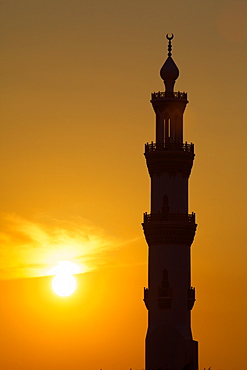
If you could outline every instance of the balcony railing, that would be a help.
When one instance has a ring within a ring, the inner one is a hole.
[[[179,92],[155,92],[151,94],[151,96],[152,100],[159,99],[178,99],[187,100],[187,94],[186,92],[182,92],[178,91]]]
[[[147,222],[160,222],[164,221],[175,222],[182,222],[195,223],[195,213],[190,214],[182,213],[173,213],[167,212],[169,213],[164,213],[158,212],[160,213],[151,213],[153,214],[144,213],[144,223]]]
[[[155,143],[151,142],[149,145],[149,143],[145,144],[145,153],[150,152],[162,150],[181,151],[188,152],[194,154],[194,144],[188,144],[187,142],[183,143]]]

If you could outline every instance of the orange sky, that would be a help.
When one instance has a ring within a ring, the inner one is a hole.
[[[144,143],[154,139],[154,115],[149,101],[151,92],[164,89],[158,72],[166,57],[166,32],[174,32],[173,57],[181,71],[174,90],[188,91],[189,103],[185,113],[185,140],[195,143],[196,157],[190,181],[190,210],[197,213],[198,230],[192,249],[192,282],[197,292],[197,301],[192,313],[194,338],[199,341],[200,369],[212,366],[212,370],[245,370],[247,366],[245,355],[247,323],[246,224],[246,174],[247,158],[245,141],[247,136],[246,113],[247,5],[245,1],[172,1],[54,0],[1,0],[0,5],[1,43],[1,125],[0,162],[1,180],[0,309],[1,325],[0,368],[4,370],[26,369],[123,370],[144,368],[144,340],[147,322],[147,312],[142,301],[143,287],[147,285],[147,248],[141,228],[142,213],[150,209],[150,184],[143,154]],[[74,296],[63,300],[53,295],[47,271],[58,261],[67,259],[79,264],[83,273],[77,276],[78,288]]]

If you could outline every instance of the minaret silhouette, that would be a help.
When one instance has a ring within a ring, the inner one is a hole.
[[[146,338],[146,370],[198,370],[198,350],[197,342],[193,340],[191,330],[191,313],[195,300],[195,290],[191,285],[190,256],[190,247],[193,241],[196,229],[195,214],[188,214],[188,181],[194,160],[194,144],[183,143],[183,114],[188,101],[186,92],[174,92],[174,84],[179,75],[179,71],[171,56],[173,34],[168,36],[168,56],[160,72],[165,85],[165,92],[152,93],[151,102],[156,115],[156,143],[145,144],[145,155],[148,169],[151,179],[151,214],[144,213],[143,229],[149,248],[148,273],[148,288],[144,288],[144,301],[148,311],[148,328]]]

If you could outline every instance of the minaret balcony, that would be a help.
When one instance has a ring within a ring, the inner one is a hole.
[[[180,151],[194,154],[194,144],[192,143],[188,144],[187,142],[183,143],[157,143],[151,142],[150,144],[148,143],[145,144],[145,154],[150,152],[167,150],[172,151]]]
[[[163,222],[165,221],[178,223],[176,222],[183,222],[195,224],[195,213],[192,212],[191,214],[181,213],[169,213],[171,212],[164,213],[158,212],[160,213],[154,213],[148,214],[146,211],[144,214],[144,223],[149,222]]]
[[[168,99],[176,99],[183,100],[187,101],[187,93],[185,92],[179,92],[181,91],[175,92],[170,92],[164,91],[166,92],[162,92],[158,91],[160,92],[155,92],[151,94],[151,96],[152,100],[163,99],[161,100]]]
[[[151,142],[151,144],[147,143],[145,146],[145,154],[148,170],[151,177],[154,173],[159,176],[162,173],[166,172],[173,176],[180,172],[184,176],[189,178],[191,171],[195,154],[194,153],[194,145],[186,143],[155,143]]]
[[[193,242],[197,226],[195,222],[195,214],[171,213],[154,213],[150,214],[144,213],[144,221],[142,224],[146,240],[149,246],[157,245],[162,244],[177,244],[186,245],[190,246]]]

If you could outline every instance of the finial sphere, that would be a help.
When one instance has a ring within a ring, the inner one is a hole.
[[[166,37],[168,40],[172,40],[174,38],[174,34],[172,32],[170,37],[169,34],[169,32],[166,36]]]

